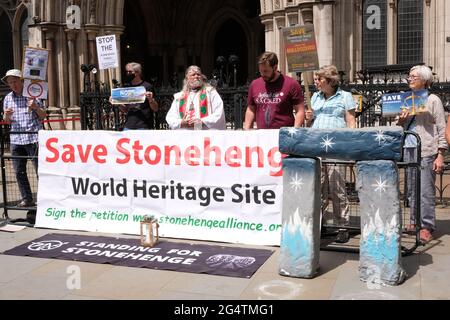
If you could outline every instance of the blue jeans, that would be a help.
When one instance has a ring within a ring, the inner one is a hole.
[[[32,161],[37,175],[38,167],[38,143],[31,143],[33,144],[21,145],[11,144],[11,153],[12,157],[24,157],[22,158],[13,158],[12,160],[18,184],[22,199],[27,201],[32,202],[33,198],[31,189],[27,174],[27,163],[29,157],[33,157]]]
[[[420,222],[421,228],[425,228],[432,232],[436,229],[435,216],[435,192],[436,194],[435,184],[436,174],[433,170],[433,164],[436,158],[436,154],[435,156],[422,157],[421,161],[420,180],[420,185],[421,189],[420,193],[420,212],[421,220]],[[411,215],[410,220],[412,224],[416,224],[414,213],[416,212],[416,193],[415,191],[416,179],[414,172],[416,170],[411,167],[407,169],[407,182],[408,192],[407,192],[410,208]],[[416,161],[415,148],[404,148],[404,158],[405,162]]]

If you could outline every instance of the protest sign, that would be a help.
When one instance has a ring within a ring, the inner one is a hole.
[[[119,67],[117,49],[116,43],[116,39],[115,35],[110,35],[106,36],[96,37],[97,51],[99,65],[99,69],[102,70]]]
[[[26,79],[38,80],[42,81],[46,81],[48,61],[49,55],[49,50],[40,48],[24,47],[23,70],[23,77]]]
[[[43,81],[34,81],[29,79],[25,79],[24,82],[23,96],[26,97],[34,99],[47,99],[48,93],[48,83]]]
[[[426,111],[426,103],[428,96],[428,90],[421,90],[413,92],[414,91],[395,93],[382,94],[382,113],[383,117],[390,117],[395,116],[402,112],[402,110],[408,110],[412,116],[413,115]]]
[[[142,85],[138,87],[120,88],[112,89],[111,94],[111,102],[113,105],[120,104],[134,104],[141,103],[145,102],[145,95],[146,89]]]
[[[283,36],[289,72],[301,72],[318,70],[319,66],[316,41],[314,31],[314,27],[311,23],[311,25],[287,27],[283,29]]]

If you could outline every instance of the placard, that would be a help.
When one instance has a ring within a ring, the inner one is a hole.
[[[419,90],[414,92],[412,91],[397,93],[382,94],[382,113],[383,117],[390,117],[395,116],[401,113],[405,109],[409,111],[411,115],[414,115],[422,112],[426,112],[426,104],[428,96],[428,90]]]
[[[24,79],[24,87],[22,95],[29,98],[36,99],[47,99],[48,93],[48,83],[43,81],[36,81],[28,79]]]
[[[28,79],[46,81],[47,74],[47,70],[49,54],[49,50],[40,48],[24,47],[23,72],[23,78]]]
[[[355,103],[355,111],[358,112],[362,112],[363,110],[363,96],[359,94],[352,94],[353,99]]]
[[[111,90],[111,102],[113,105],[122,104],[131,104],[144,103],[146,98],[145,96],[146,90],[142,85],[138,87],[117,88]]]
[[[288,27],[283,29],[283,36],[289,72],[301,72],[318,70],[319,66],[316,41],[314,30],[314,26],[311,24],[309,25]]]
[[[102,70],[113,68],[117,68],[119,67],[115,35],[110,35],[106,36],[96,37],[97,53],[99,65],[99,69]]]

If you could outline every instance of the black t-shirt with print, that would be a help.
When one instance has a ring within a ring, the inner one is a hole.
[[[126,121],[123,128],[132,129],[155,129],[155,112],[151,108],[147,98],[144,103],[138,104],[130,104],[126,106],[128,110],[126,116]],[[155,98],[155,93],[153,87],[150,83],[144,81],[138,84],[134,85],[129,83],[124,85],[127,87],[133,87],[144,86],[146,90],[152,92]]]

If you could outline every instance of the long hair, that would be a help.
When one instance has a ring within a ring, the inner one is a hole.
[[[183,81],[183,87],[182,91],[184,92],[188,92],[190,91],[188,85],[187,77],[189,72],[193,71],[201,74],[202,85],[207,87],[211,87],[211,86],[207,81],[207,77],[202,73],[201,68],[195,65],[192,65],[187,68],[185,73],[185,77]]]

